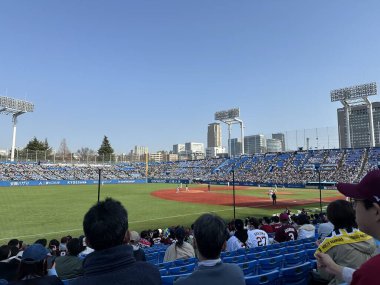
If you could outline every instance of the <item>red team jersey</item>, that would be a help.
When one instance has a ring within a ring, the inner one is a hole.
[[[297,230],[291,225],[287,224],[284,225],[276,231],[275,238],[276,241],[279,242],[283,242],[292,240],[296,240],[298,236]]]

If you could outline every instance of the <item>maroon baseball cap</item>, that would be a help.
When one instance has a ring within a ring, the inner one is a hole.
[[[279,218],[281,221],[285,221],[289,220],[289,216],[285,213],[281,213],[279,217]]]
[[[348,197],[356,199],[365,199],[378,202],[380,201],[380,170],[373,170],[368,172],[365,176],[358,184],[340,183],[337,184],[337,189],[343,194]]]

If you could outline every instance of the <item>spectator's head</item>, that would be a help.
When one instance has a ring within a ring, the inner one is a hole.
[[[380,240],[380,170],[372,170],[357,184],[351,184],[339,183],[337,186],[338,190],[344,195],[353,199],[356,215],[356,220],[360,229],[364,232]],[[332,223],[329,216],[328,217]]]
[[[259,228],[259,222],[256,218],[252,217],[249,219],[249,223],[250,227],[254,227],[252,228],[257,229]]]
[[[176,246],[182,246],[184,242],[185,236],[186,238],[186,233],[183,227],[177,227],[175,230],[175,237],[177,241],[176,244]]]
[[[83,226],[87,244],[95,250],[101,250],[117,246],[122,244],[128,227],[128,218],[127,211],[120,202],[108,197],[106,200],[98,203],[91,207],[84,217]]]
[[[235,227],[236,231],[243,231],[244,229],[244,224],[242,220],[240,219],[236,219],[235,222]]]
[[[329,220],[334,226],[334,230],[345,229],[352,230],[352,228],[356,226],[355,219],[355,214],[352,205],[348,202],[344,200],[337,200],[330,203],[327,208],[327,215]]]
[[[39,239],[35,241],[35,244],[40,244],[44,247],[48,246],[47,245],[47,239],[43,238],[41,239]]]
[[[11,255],[11,247],[7,245],[4,245],[0,247],[0,261],[2,261],[8,259]]]
[[[82,247],[79,239],[77,238],[72,238],[68,241],[67,246],[68,254],[72,256],[78,256],[81,251],[82,251]]]
[[[50,241],[48,246],[52,254],[57,254],[59,250],[59,241],[57,239],[54,239],[50,240]]]
[[[273,223],[279,223],[280,220],[278,216],[272,216],[271,220],[272,220]]]
[[[221,252],[229,235],[226,228],[226,224],[219,216],[212,214],[204,214],[195,221],[194,226],[194,245],[198,253],[198,258],[202,260],[215,259],[219,258]]]
[[[47,274],[47,267],[46,258],[48,255],[48,250],[42,245],[38,243],[34,243],[36,244],[31,245],[25,249],[22,256],[20,265],[17,279],[20,280],[24,279],[27,276],[35,276],[33,277],[43,276]]]
[[[19,240],[17,239],[11,239],[8,243],[8,244],[10,247],[14,246],[19,247]]]
[[[263,220],[263,224],[270,224],[270,222],[271,222],[269,217],[264,217]]]
[[[298,223],[298,225],[302,225],[309,224],[310,222],[308,216],[304,214],[300,214],[297,219]]]
[[[287,223],[289,222],[289,218],[288,214],[284,213],[281,213],[279,217],[280,222],[283,223]]]
[[[130,244],[134,245],[138,245],[140,241],[140,234],[139,236],[138,232],[134,231],[130,231],[129,236],[129,240]]]

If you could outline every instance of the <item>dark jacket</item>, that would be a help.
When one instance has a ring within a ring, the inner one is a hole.
[[[70,285],[111,285],[115,284],[119,285],[126,284],[130,285],[161,284],[161,280],[159,271],[157,267],[147,262],[136,261],[133,255],[133,250],[131,246],[127,245],[118,246],[103,250],[93,252],[86,257],[83,263],[84,275],[70,282]]]
[[[76,278],[77,277],[83,275],[83,269],[82,262],[83,262],[80,258],[76,256],[67,255],[65,256],[61,256],[56,258],[55,260],[56,266],[55,264],[55,269],[57,273],[59,278],[63,280],[68,279]]]
[[[0,279],[4,279],[8,281],[8,282],[16,280],[18,272],[19,264],[19,262],[14,260],[13,260],[9,262],[0,262]]]

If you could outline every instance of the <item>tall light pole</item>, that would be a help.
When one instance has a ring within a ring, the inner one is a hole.
[[[320,163],[315,163],[314,168],[315,166],[315,169],[318,173],[318,185],[320,197],[320,213],[322,213],[322,190],[321,192],[322,188],[321,185],[320,170],[321,170],[320,167],[321,167]]]
[[[12,115],[13,129],[12,141],[11,156],[11,161],[14,161],[15,152],[16,138],[16,130],[17,120],[19,116],[25,113],[29,112],[33,112],[34,108],[34,104],[31,103],[26,101],[0,96],[0,114]]]
[[[232,170],[232,176],[233,192],[233,212],[234,222],[236,218],[236,209],[235,192],[235,165],[233,165]]]

